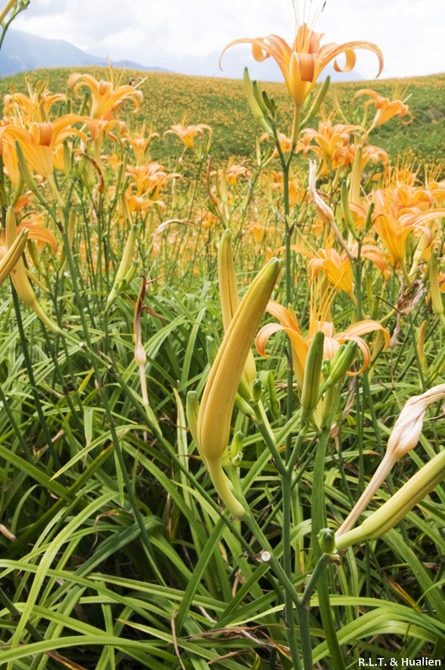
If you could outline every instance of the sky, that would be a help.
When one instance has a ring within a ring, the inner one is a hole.
[[[30,6],[14,21],[14,27],[43,37],[66,40],[93,55],[107,57],[112,61],[129,60],[148,66],[155,66],[186,74],[242,76],[243,64],[253,64],[248,46],[234,46],[223,59],[223,73],[218,70],[218,55],[229,41],[244,37],[263,37],[274,32],[291,42],[295,34],[295,21],[292,0],[30,0]],[[383,77],[402,77],[445,72],[445,0],[327,0],[326,5],[315,24],[316,31],[325,33],[324,43],[364,40],[376,43],[383,51],[385,58]],[[366,79],[375,77],[377,70],[376,57],[370,52],[358,52],[356,70]],[[319,0],[295,0],[302,20],[304,14],[312,19],[320,5]],[[250,75],[265,79],[275,79],[269,63],[256,65]]]

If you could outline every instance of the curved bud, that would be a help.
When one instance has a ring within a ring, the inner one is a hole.
[[[400,458],[417,445],[423,425],[425,411],[429,405],[445,397],[445,384],[435,386],[420,396],[414,396],[408,400],[395,424],[388,441],[386,453],[365,490],[351,512],[336,533],[337,538],[347,533],[355,523],[387,476],[393,466]]]
[[[26,267],[21,255],[16,262],[10,273],[11,279],[15,289],[18,295],[23,302],[32,309],[42,322],[46,325],[48,329],[57,334],[64,335],[63,331],[50,318],[39,303],[29,280]],[[13,208],[9,207],[6,214],[6,240],[8,248],[11,248],[17,238],[17,229],[15,216]]]
[[[14,267],[21,256],[26,245],[28,233],[28,229],[24,228],[19,233],[16,238],[3,257],[0,262],[0,285],[3,283]]]
[[[230,428],[231,417],[236,394],[246,358],[273,289],[281,269],[281,262],[274,257],[261,271],[250,286],[236,312],[225,335],[209,375],[202,399],[198,422],[199,439],[201,448],[207,459],[220,457],[227,445]]]
[[[248,354],[260,322],[281,269],[281,263],[278,259],[272,258],[251,284],[230,323],[213,365],[202,397],[197,426],[200,450],[204,457],[211,477],[217,491],[223,501],[236,516],[243,516],[246,510],[234,497],[227,485],[227,479],[222,470],[222,457],[229,440],[231,418],[238,388]]]
[[[437,486],[445,477],[445,450],[436,456],[413,476],[385,503],[375,512],[370,515],[360,526],[341,535],[336,534],[336,550],[340,551],[354,544],[377,538],[381,536],[391,529],[406,516],[408,512]]]

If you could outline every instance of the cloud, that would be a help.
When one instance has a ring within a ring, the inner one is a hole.
[[[246,36],[253,37],[276,33],[291,41],[294,33],[294,16],[291,0],[183,0],[121,0],[117,2],[98,0],[31,0],[29,8],[16,19],[15,27],[49,38],[65,39],[94,55],[107,56],[115,60],[127,59],[146,64],[168,67],[168,62],[201,57],[220,51],[230,40]],[[405,76],[431,73],[444,69],[445,57],[445,14],[441,0],[329,0],[314,28],[325,33],[325,41],[341,43],[356,40],[364,40],[376,42],[384,52],[386,65],[384,75],[389,76]],[[374,76],[376,71],[375,56],[360,53],[356,69],[368,77]],[[306,3],[308,7],[318,7],[319,3]]]

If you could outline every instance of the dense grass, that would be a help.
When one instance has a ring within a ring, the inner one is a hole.
[[[125,105],[114,114],[134,130],[155,126],[160,134],[179,121],[212,125],[214,171],[204,180],[207,156],[192,155],[174,135],[153,143],[137,165],[128,134],[94,143],[92,119],[81,118],[82,136],[70,133],[53,187],[9,145],[27,183],[3,173],[2,222],[28,224],[30,240],[24,254],[41,305],[57,325],[49,331],[30,306],[29,293],[23,292],[24,265],[0,289],[0,665],[9,670],[246,670],[342,670],[384,662],[401,669],[407,659],[441,661],[445,647],[444,560],[445,488],[439,483],[387,533],[363,536],[340,553],[318,542],[318,530],[328,528],[330,538],[351,512],[385,455],[388,438],[406,401],[438,385],[420,434],[423,414],[416,415],[399,441],[405,452],[380,484],[356,526],[378,510],[428,462],[443,455],[445,428],[439,401],[445,396],[445,322],[442,299],[444,193],[433,179],[426,185],[402,163],[399,170],[378,164],[360,174],[358,195],[349,208],[350,164],[320,178],[318,211],[307,183],[307,161],[300,156],[298,174],[292,174],[294,155],[282,155],[282,175],[271,169],[266,144],[257,165],[254,140],[262,131],[251,119],[241,83],[149,73],[139,113]],[[442,76],[412,81],[412,103],[423,109],[410,127],[395,119],[371,136],[394,155],[408,147],[431,159],[422,142],[430,126],[443,124]],[[284,270],[271,293],[282,309],[258,314],[264,295],[249,295],[256,307],[246,319],[246,302],[236,314],[237,337],[224,338],[228,294],[232,316],[237,302],[273,253],[282,257]],[[246,329],[261,318],[275,329],[267,344],[267,360],[254,353],[259,382],[248,379],[236,400],[227,388],[240,378],[244,361],[237,351]],[[223,463],[246,517],[237,520],[222,500],[211,448],[221,435],[230,446]],[[194,410],[214,377],[225,393],[206,403],[211,419],[205,454]],[[157,156],[169,167],[157,186],[136,187],[135,167],[158,173]],[[220,166],[231,154],[249,163],[249,171],[230,182]],[[48,76],[52,91],[66,91],[68,70],[30,74],[32,81]],[[278,100],[286,131],[292,109],[282,85],[266,85]],[[345,115],[357,84],[335,88]],[[353,332],[340,375],[333,353]],[[128,239],[134,240],[124,279],[115,284]],[[233,248],[217,262],[219,247],[228,241],[230,228]],[[221,416],[229,411],[230,435],[226,441]],[[83,95],[70,99],[71,111],[80,111]],[[18,135],[22,152],[31,145],[31,136]],[[230,354],[221,366],[217,353],[221,344]],[[285,334],[276,328],[288,305]],[[21,107],[22,125],[36,129]],[[24,86],[24,77],[14,77],[16,91]],[[43,232],[55,245],[40,244]],[[413,145],[414,128],[419,134],[419,147]],[[329,345],[323,350],[321,327]]]
[[[184,120],[186,124],[208,123],[214,130],[213,156],[217,159],[227,159],[233,155],[239,160],[250,159],[254,153],[257,130],[253,124],[242,81],[161,73],[144,73],[128,70],[115,75],[117,79],[121,77],[123,83],[133,80],[141,83],[140,87],[144,94],[144,100],[139,112],[130,117],[129,122],[135,128],[144,121],[162,135],[171,125]],[[355,92],[364,88],[372,88],[386,97],[407,98],[413,115],[413,121],[405,126],[396,119],[374,131],[373,141],[384,149],[394,158],[400,153],[410,151],[417,157],[431,162],[445,160],[445,73],[432,76],[407,78],[398,80],[375,80],[331,85],[337,98],[349,104]],[[48,80],[49,88],[53,91],[64,91],[70,71],[88,71],[97,78],[108,78],[109,72],[103,68],[90,68],[70,70],[61,68],[52,70],[40,70],[27,74],[4,78],[0,82],[0,95],[4,95],[12,85],[18,90],[25,90],[25,82],[28,78],[32,82]],[[292,106],[284,85],[265,82],[264,87],[278,104],[281,131],[287,134],[292,116]],[[171,137],[165,147],[160,142],[153,145],[154,158],[163,158],[172,154]],[[329,95],[326,104],[326,114],[333,108]]]

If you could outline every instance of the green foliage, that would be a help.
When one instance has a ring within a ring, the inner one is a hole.
[[[133,81],[139,82],[144,98],[140,111],[130,116],[129,123],[134,128],[139,127],[144,120],[161,134],[173,125],[184,120],[186,125],[206,122],[213,128],[214,136],[213,156],[220,161],[235,155],[238,161],[249,158],[254,154],[256,133],[252,133],[252,122],[242,80],[232,80],[161,73],[142,73],[138,71],[129,70],[122,73],[122,83]],[[408,78],[400,80],[374,80],[367,82],[330,84],[338,98],[351,100],[355,92],[364,88],[370,88],[387,97],[391,97],[394,91],[402,89],[402,98],[407,99],[413,115],[413,121],[406,125],[396,119],[375,130],[373,141],[384,149],[394,158],[400,153],[408,151],[418,158],[429,161],[445,159],[444,133],[445,129],[445,74]],[[12,86],[16,90],[24,90],[27,78],[33,82],[47,80],[51,91],[64,91],[69,73],[77,71],[61,68],[16,75],[0,79],[0,96],[6,94]],[[284,85],[276,83],[263,83],[270,98],[275,99],[279,110],[278,119],[286,133],[292,114],[292,105]],[[163,159],[172,155],[172,144],[177,145],[177,140],[170,137],[166,145],[155,144],[153,154],[156,159]],[[103,68],[83,68],[97,78],[108,78],[108,71]],[[330,94],[325,107],[329,111],[332,105]]]

